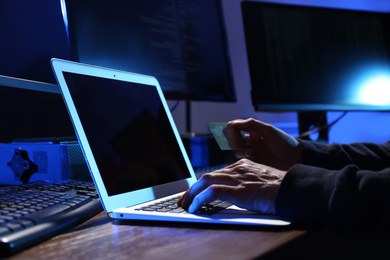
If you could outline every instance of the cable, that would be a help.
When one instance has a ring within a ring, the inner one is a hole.
[[[329,129],[344,117],[348,112],[346,110],[342,115],[335,119],[332,123],[320,126],[315,128],[315,129],[307,131],[299,135],[298,138],[302,139],[303,138],[310,136],[310,135],[321,131],[325,129]]]
[[[170,107],[170,112],[172,112],[176,109],[180,102],[180,100],[176,101],[175,103],[172,107],[171,109]]]

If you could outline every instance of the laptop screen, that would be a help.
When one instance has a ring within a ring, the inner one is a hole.
[[[188,178],[191,176],[178,144],[156,88],[153,86],[85,75],[63,72],[85,132],[108,194],[111,196]]]

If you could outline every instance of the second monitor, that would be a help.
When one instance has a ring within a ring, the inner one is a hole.
[[[70,43],[73,59],[80,62],[155,76],[160,82],[165,95],[169,99],[194,100],[235,101],[235,93],[232,84],[230,66],[228,57],[223,19],[219,0],[147,0],[139,1],[117,0],[108,1],[104,0],[66,0],[66,8]]]

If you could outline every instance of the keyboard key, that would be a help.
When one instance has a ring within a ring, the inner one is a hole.
[[[37,224],[42,223],[58,216],[64,213],[65,211],[70,209],[71,207],[67,205],[55,205],[55,206],[45,209],[35,212],[27,216],[25,216],[25,218],[33,221]]]
[[[178,209],[174,209],[169,212],[171,213],[182,213],[187,212],[182,208],[176,208]]]
[[[11,232],[11,230],[4,226],[0,226],[0,237],[6,235],[10,234]]]

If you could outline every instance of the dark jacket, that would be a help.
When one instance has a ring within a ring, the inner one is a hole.
[[[312,221],[344,230],[363,229],[385,229],[390,230],[390,142],[379,145],[370,143],[359,143],[348,145],[332,144],[328,145],[300,140],[302,147],[303,164],[294,165],[287,173],[279,189],[276,201],[276,210],[279,214]]]

